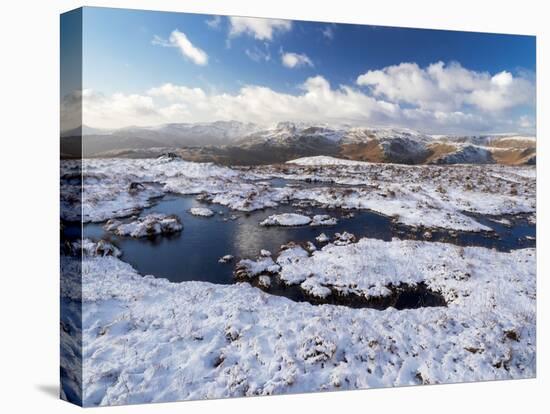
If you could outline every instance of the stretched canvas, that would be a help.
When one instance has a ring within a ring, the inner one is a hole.
[[[95,406],[528,378],[536,375],[536,62],[534,36],[373,26],[366,25],[85,7],[61,15],[61,397],[78,405]]]

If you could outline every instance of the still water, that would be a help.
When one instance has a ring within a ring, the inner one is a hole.
[[[84,236],[95,240],[104,239],[111,241],[121,249],[123,260],[129,263],[142,274],[166,278],[174,282],[197,280],[225,284],[234,283],[233,272],[235,262],[241,258],[257,258],[260,249],[266,249],[276,254],[282,244],[292,241],[298,242],[313,241],[322,232],[331,237],[337,232],[349,231],[357,236],[388,240],[395,236],[401,239],[422,239],[423,231],[396,224],[388,217],[369,211],[354,211],[354,217],[345,217],[346,211],[307,207],[302,212],[289,205],[248,213],[236,212],[220,205],[206,205],[191,196],[167,195],[151,207],[143,210],[142,215],[155,212],[178,215],[184,227],[181,233],[169,236],[163,235],[152,238],[137,239],[117,236],[104,230],[101,223],[84,224]],[[482,223],[494,229],[496,236],[476,233],[459,233],[450,235],[447,231],[433,231],[430,241],[445,241],[465,246],[482,246],[505,251],[517,248],[534,246],[535,226],[526,220],[517,220],[510,226],[497,223],[486,217],[475,217]],[[328,214],[338,218],[338,225],[323,227],[263,227],[258,224],[269,215],[283,212],[300,212],[307,215]],[[208,218],[192,216],[188,211],[191,207],[210,207],[217,214]],[[219,263],[218,258],[230,254],[236,259],[229,263]]]

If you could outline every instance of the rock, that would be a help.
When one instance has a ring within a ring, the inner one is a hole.
[[[262,275],[258,277],[258,285],[261,287],[265,288],[269,288],[271,285],[271,279],[269,276],[265,275]]]
[[[327,243],[329,241],[329,237],[324,233],[322,233],[316,237],[315,240],[320,243]]]
[[[138,182],[131,182],[128,188],[129,193],[137,193],[137,192],[145,190],[145,186],[142,184]]]
[[[306,244],[305,249],[309,252],[311,253],[317,250],[317,248],[312,242],[308,241]]]
[[[356,242],[356,238],[354,234],[349,233],[346,231],[342,232],[344,233],[336,233],[335,236],[334,240],[334,244],[338,246],[342,246],[350,244]]]
[[[231,262],[234,258],[234,257],[235,256],[227,254],[229,255],[225,255],[218,260],[219,263],[227,263]]]

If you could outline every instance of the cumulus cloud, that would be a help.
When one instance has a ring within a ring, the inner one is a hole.
[[[150,89],[142,95],[133,95],[117,94],[106,96],[90,90],[83,101],[84,111],[84,123],[98,127],[115,128],[130,125],[151,125],[172,122],[205,122],[215,120],[236,120],[266,124],[288,120],[319,121],[337,124],[345,123],[358,124],[393,119],[399,111],[398,106],[382,100],[378,100],[348,86],[332,88],[328,81],[320,75],[308,79],[300,86],[301,92],[296,95],[278,92],[264,86],[252,85],[243,86],[236,94],[218,93],[207,93],[203,89],[176,85],[169,83]]]
[[[312,67],[314,66],[312,62],[308,56],[304,54],[286,52],[281,54],[281,61],[284,66],[290,68],[295,68],[304,66],[308,66]]]
[[[283,93],[261,85],[245,85],[234,93],[221,93],[200,88],[166,83],[150,89],[140,94],[115,94],[107,96],[87,89],[82,94],[84,123],[93,127],[114,128],[132,125],[152,125],[175,122],[207,122],[217,120],[235,120],[266,125],[281,121],[305,121],[362,126],[387,126],[406,127],[437,134],[477,134],[495,132],[535,132],[534,119],[531,115],[534,98],[528,90],[535,88],[531,81],[504,71],[494,74],[472,72],[456,64],[447,66],[437,63],[423,70],[414,64],[397,65],[398,73],[389,68],[365,73],[357,78],[358,85],[331,85],[327,79],[319,75],[307,78],[300,86],[297,93]],[[506,103],[496,102],[497,97],[507,97]],[[387,83],[388,77],[394,79],[394,83]]]
[[[174,47],[179,49],[183,56],[195,64],[202,66],[207,65],[208,61],[208,56],[206,52],[191,43],[187,36],[182,32],[176,29],[171,34],[167,41],[159,36],[155,35],[152,42],[155,45],[166,47]]]
[[[83,124],[111,128],[135,125],[144,125],[148,122],[153,123],[158,119],[158,112],[152,97],[145,95],[116,93],[108,96],[91,89],[84,89],[82,99],[82,114]]]
[[[357,84],[371,89],[374,96],[383,97],[392,101],[410,104],[422,109],[428,109],[444,111],[456,111],[467,105],[471,105],[484,112],[492,112],[505,110],[520,105],[534,103],[535,87],[531,81],[523,77],[515,77],[510,73],[505,71],[492,75],[486,72],[478,72],[466,69],[456,62],[446,65],[442,62],[438,62],[421,69],[416,63],[404,63],[366,72],[357,78]]]
[[[292,22],[288,20],[242,17],[229,17],[230,29],[229,35],[233,37],[244,34],[252,36],[258,40],[271,41],[275,33],[281,33],[289,31],[292,27]]]

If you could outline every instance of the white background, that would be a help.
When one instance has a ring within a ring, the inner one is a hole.
[[[0,307],[0,410],[5,413],[22,412],[74,412],[78,408],[57,400],[58,366],[58,194],[59,13],[84,4],[71,0],[37,1],[8,0],[3,2],[0,14],[0,103]],[[314,394],[105,408],[103,412],[130,413],[217,412],[299,412],[332,413],[352,410],[358,412],[453,413],[496,412],[531,413],[540,412],[550,399],[548,319],[548,208],[547,197],[549,141],[548,106],[550,68],[548,11],[544,9],[545,1],[474,1],[464,0],[444,1],[368,1],[336,0],[322,3],[318,0],[227,0],[223,2],[212,0],[113,0],[86,2],[91,5],[357,23],[396,26],[502,32],[537,35],[538,147],[538,307],[538,379],[527,380]]]

